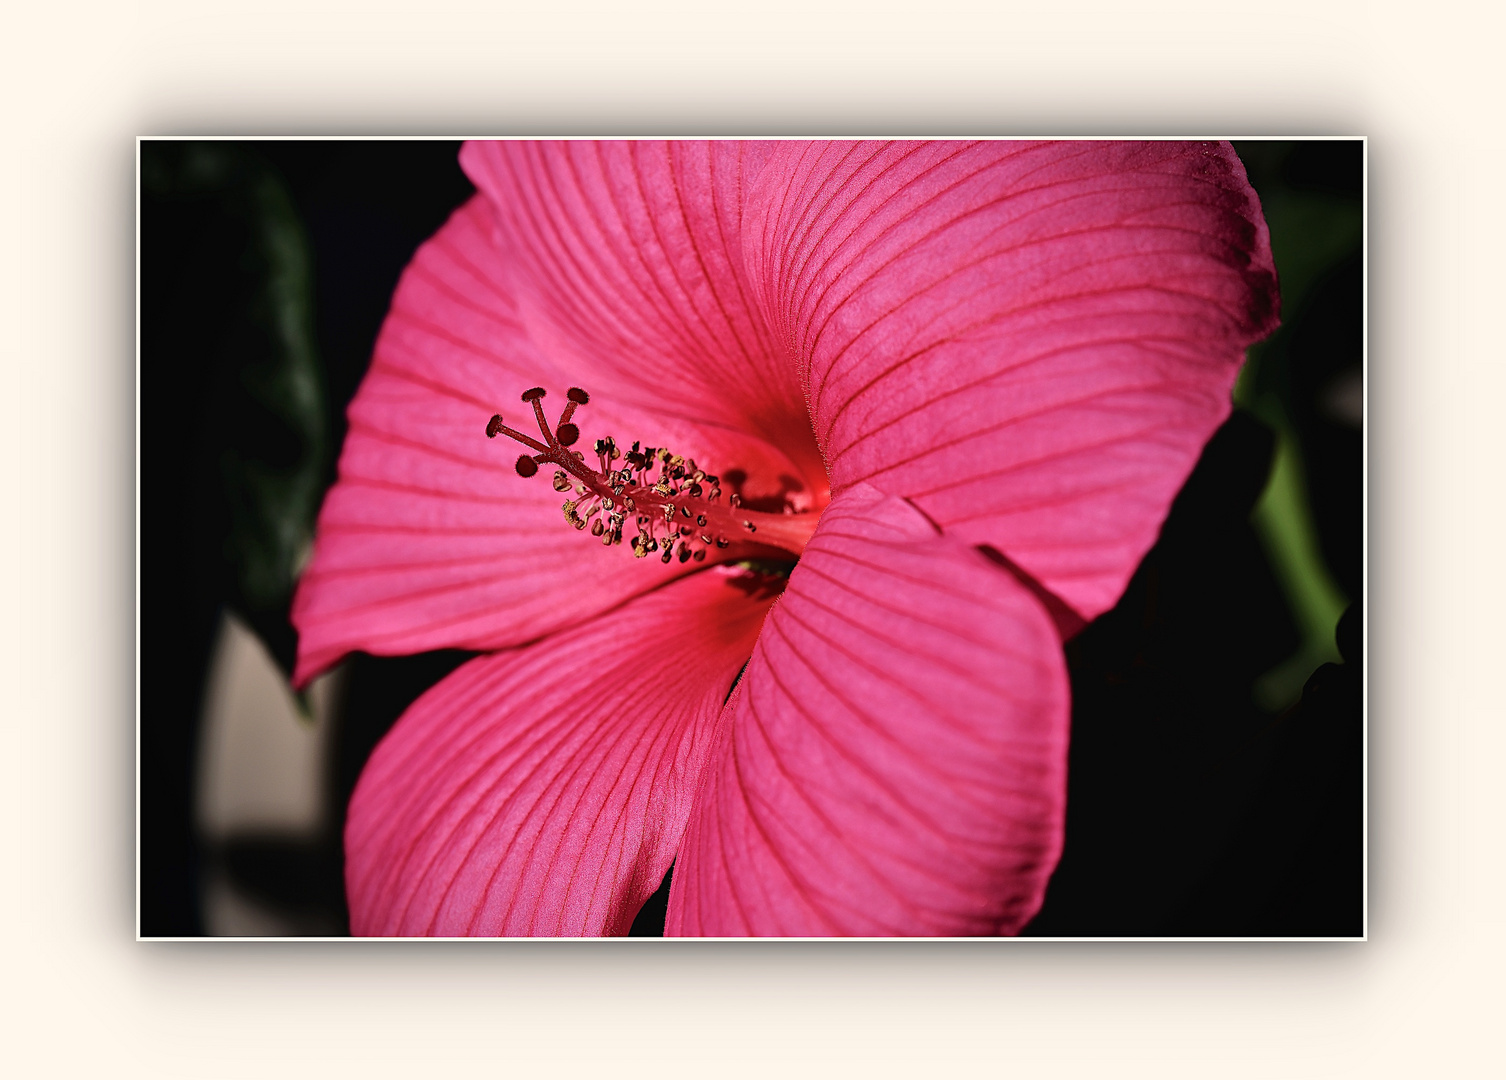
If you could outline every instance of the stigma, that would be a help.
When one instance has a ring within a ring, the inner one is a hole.
[[[553,466],[553,489],[567,496],[561,506],[564,521],[577,531],[588,532],[605,546],[623,545],[625,536],[635,558],[657,555],[661,562],[737,562],[772,552],[800,554],[815,528],[819,513],[767,513],[746,508],[735,493],[723,498],[721,478],[666,447],[647,446],[636,441],[625,451],[610,436],[595,440],[592,449],[594,468],[584,451],[572,449],[581,439],[580,427],[573,421],[577,409],[589,403],[589,393],[572,387],[557,423],[551,428],[542,404],[547,391],[537,386],[522,393],[521,400],[532,407],[541,438],[536,439],[507,425],[500,414],[492,416],[485,429],[488,439],[503,434],[528,449],[515,460],[515,472],[526,480]]]

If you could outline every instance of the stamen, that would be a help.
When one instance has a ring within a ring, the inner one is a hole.
[[[737,491],[723,504],[720,478],[665,447],[649,447],[635,441],[625,453],[610,436],[594,440],[597,468],[587,466],[583,452],[569,449],[581,439],[580,428],[572,422],[575,411],[591,399],[583,389],[571,388],[557,425],[551,430],[542,408],[545,388],[533,387],[520,396],[523,402],[532,405],[542,441],[508,427],[499,413],[491,417],[486,427],[488,439],[502,433],[534,452],[518,457],[514,468],[522,478],[533,477],[544,463],[555,466],[551,484],[557,492],[574,494],[561,507],[566,523],[576,530],[588,530],[606,546],[621,544],[630,517],[637,530],[629,545],[637,559],[658,551],[662,562],[705,562],[708,551],[715,550],[720,561],[767,557],[771,548],[799,554],[814,531],[819,514],[795,512],[792,505],[782,506],[783,514],[747,509]],[[748,536],[763,529],[757,542]]]

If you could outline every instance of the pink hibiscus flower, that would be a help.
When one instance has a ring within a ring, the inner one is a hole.
[[[1037,911],[1062,846],[1070,698],[1061,641],[1116,602],[1209,436],[1225,418],[1244,348],[1275,326],[1277,294],[1266,225],[1240,162],[1227,144],[1069,142],[538,144],[470,143],[460,161],[480,191],[418,252],[399,285],[368,374],[349,409],[350,431],[294,607],[301,684],[353,649],[391,655],[448,647],[485,651],[418,699],[372,754],[348,808],[346,873],[353,932],[379,935],[622,934],[673,864],[666,933],[696,935],[946,935],[1016,933]]]

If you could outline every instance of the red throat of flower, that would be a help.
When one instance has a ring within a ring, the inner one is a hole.
[[[572,420],[577,409],[591,400],[580,387],[568,390],[568,402],[552,430],[541,405],[546,390],[536,387],[522,394],[522,401],[532,405],[543,442],[507,426],[500,414],[492,416],[485,430],[489,438],[504,434],[532,451],[519,456],[514,467],[522,478],[534,477],[543,465],[555,465],[554,490],[570,494],[561,507],[566,523],[578,530],[588,530],[606,545],[622,544],[626,526],[635,526],[630,542],[634,556],[641,558],[657,552],[662,563],[700,561],[728,562],[758,558],[798,558],[815,529],[820,512],[766,513],[742,506],[736,493],[724,499],[720,479],[665,447],[645,447],[636,442],[624,452],[610,436],[595,441],[596,468],[590,467],[583,452],[569,449],[579,441],[580,429]]]

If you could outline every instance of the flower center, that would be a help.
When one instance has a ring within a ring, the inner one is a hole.
[[[657,551],[662,562],[704,562],[711,552],[718,563],[798,556],[814,531],[820,513],[769,513],[746,508],[735,492],[724,500],[720,476],[709,474],[694,461],[663,447],[648,447],[636,442],[624,452],[610,436],[595,441],[596,468],[590,467],[583,452],[569,449],[580,440],[580,429],[572,420],[577,409],[590,401],[583,389],[572,388],[556,427],[550,428],[541,404],[546,390],[536,387],[522,394],[522,401],[532,405],[542,441],[507,426],[500,414],[492,416],[485,430],[489,438],[504,434],[532,451],[519,456],[514,467],[521,478],[533,477],[543,465],[555,465],[554,490],[572,495],[562,505],[564,520],[577,530],[588,530],[606,545],[622,544],[625,528],[632,524],[631,549],[639,559]]]

